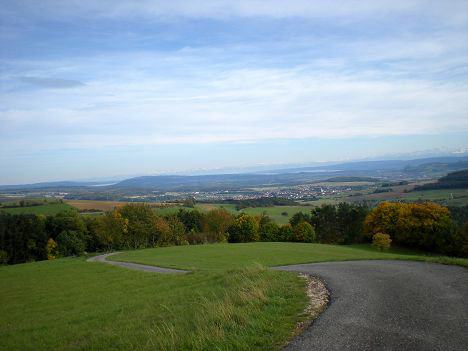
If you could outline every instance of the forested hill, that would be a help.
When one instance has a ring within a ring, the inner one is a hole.
[[[441,178],[435,183],[431,183],[420,186],[415,188],[415,190],[426,190],[445,189],[468,188],[468,169],[465,170],[453,172]]]

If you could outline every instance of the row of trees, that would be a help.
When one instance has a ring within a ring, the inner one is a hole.
[[[348,244],[364,242],[366,239],[362,233],[365,218],[369,212],[369,208],[364,204],[355,204],[341,203],[337,205],[324,205],[312,209],[308,215],[301,212],[294,214],[290,220],[290,223],[293,227],[302,222],[306,222],[312,225],[315,230],[318,242],[330,244]]]
[[[289,224],[279,226],[266,215],[253,216],[243,213],[235,216],[223,209],[214,209],[205,213],[194,210],[181,209],[177,213],[166,216],[158,216],[150,206],[143,204],[134,204],[123,206],[98,217],[82,216],[75,211],[65,211],[53,216],[21,215],[12,215],[0,212],[0,263],[11,264],[71,255],[80,255],[86,251],[93,252],[175,245],[200,244],[214,242],[288,241],[295,242],[316,242],[332,244],[345,244],[369,242],[376,233],[388,234],[392,242],[399,245],[464,257],[468,256],[468,224],[455,225],[447,208],[431,203],[419,204],[383,203],[371,210],[365,206],[342,203],[338,205],[325,205],[314,208],[308,213],[299,212],[292,217]],[[464,217],[458,213],[459,219]]]
[[[133,249],[162,246],[196,244],[215,242],[284,241],[311,242],[315,241],[315,233],[310,223],[301,223],[295,226],[287,225],[280,227],[265,215],[253,217],[243,213],[235,216],[223,209],[214,209],[205,213],[194,210],[181,209],[175,214],[159,217],[150,206],[143,204],[129,204],[97,217],[83,216],[72,210],[62,212],[54,216],[23,215],[13,215],[0,212],[0,264],[12,264],[80,254],[87,252],[109,251],[121,249]]]

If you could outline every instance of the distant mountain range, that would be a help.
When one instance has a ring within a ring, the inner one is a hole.
[[[77,182],[69,181],[37,183],[33,184],[0,186],[0,190],[6,191],[19,190],[28,190],[80,188],[94,188],[98,187],[103,190],[134,189],[149,189],[165,191],[189,191],[235,189],[250,187],[274,185],[291,185],[324,180],[337,177],[358,177],[354,179],[362,179],[368,177],[368,181],[396,179],[423,178],[437,178],[443,176],[452,171],[468,169],[468,156],[458,157],[447,157],[443,156],[410,160],[385,160],[349,162],[316,166],[299,167],[286,169],[272,169],[248,173],[234,174],[182,175],[164,175],[135,177],[123,180],[114,184],[104,184],[100,182]]]

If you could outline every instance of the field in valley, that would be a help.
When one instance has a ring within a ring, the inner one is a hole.
[[[0,210],[12,214],[25,214],[48,215],[54,215],[58,213],[72,208],[71,206],[66,203],[47,203],[47,204],[35,206],[16,207],[12,208],[0,208]]]

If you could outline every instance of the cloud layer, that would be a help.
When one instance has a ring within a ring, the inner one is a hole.
[[[239,144],[312,139],[342,139],[360,137],[427,135],[468,130],[468,2],[455,0],[445,1],[324,1],[175,1],[36,1],[19,0],[5,3],[0,13],[0,43],[5,49],[0,55],[0,63],[4,69],[0,75],[0,148],[5,156],[30,149],[32,139],[37,149],[45,152],[65,148],[102,148],[112,146],[203,144]]]

